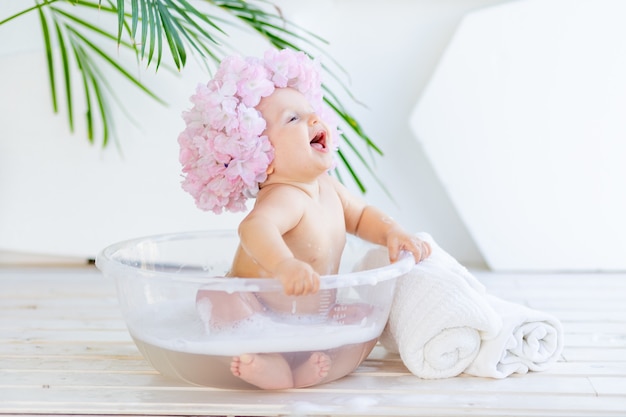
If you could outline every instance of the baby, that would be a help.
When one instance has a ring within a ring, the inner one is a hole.
[[[411,252],[417,263],[431,254],[429,245],[403,230],[400,226],[375,207],[367,205],[327,173],[334,167],[338,134],[332,118],[323,103],[318,64],[301,52],[271,50],[262,59],[231,57],[224,60],[215,77],[206,87],[200,86],[196,95],[192,97],[195,107],[184,115],[188,128],[179,136],[184,176],[183,187],[194,196],[199,207],[219,213],[224,209],[243,210],[246,197],[257,197],[254,206],[239,226],[240,244],[236,252],[229,275],[239,277],[274,277],[282,283],[284,294],[312,301],[297,304],[299,310],[294,313],[292,303],[285,303],[285,297],[247,293],[228,294],[205,291],[198,292],[198,305],[205,301],[212,307],[211,326],[225,326],[264,311],[304,314],[315,312],[316,297],[333,297],[326,292],[319,290],[320,276],[337,273],[346,238],[346,232],[388,248],[391,262],[396,261],[401,251]],[[332,373],[333,365],[329,356],[322,352],[316,352],[296,363],[280,354],[247,354],[232,358],[231,373],[260,388],[275,389],[315,385]]]

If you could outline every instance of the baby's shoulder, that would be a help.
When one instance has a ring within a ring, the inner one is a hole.
[[[262,188],[257,195],[255,206],[271,206],[278,209],[284,209],[288,208],[292,210],[296,209],[297,207],[306,205],[306,195],[300,190],[292,186],[284,184],[272,184],[271,186]]]
[[[274,183],[262,188],[257,195],[257,199],[262,198],[282,198],[286,196],[290,198],[301,198],[306,195],[297,187],[287,183]]]

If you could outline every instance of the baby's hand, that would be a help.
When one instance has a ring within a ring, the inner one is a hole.
[[[398,228],[392,228],[387,235],[387,247],[389,252],[390,262],[396,262],[401,251],[404,250],[408,251],[413,254],[413,255],[417,264],[431,255],[431,248],[429,244],[413,235],[409,234]]]
[[[283,261],[279,263],[274,273],[275,277],[281,281],[286,295],[304,295],[316,293],[319,289],[320,279],[319,274],[308,264],[294,258]]]

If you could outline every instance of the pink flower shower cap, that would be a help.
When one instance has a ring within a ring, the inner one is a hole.
[[[273,49],[266,52],[263,59],[250,57],[230,56],[222,61],[213,79],[205,85],[199,85],[191,99],[193,107],[182,115],[187,127],[178,137],[183,175],[182,188],[194,197],[198,208],[220,214],[225,209],[233,212],[246,210],[245,201],[256,196],[260,185],[267,177],[266,171],[274,156],[273,148],[267,136],[263,135],[267,123],[256,108],[262,98],[271,95],[276,88],[290,87],[298,90],[306,97],[314,109],[329,126],[333,136],[337,138],[335,117],[323,103],[319,63],[303,53],[287,49],[278,51]]]

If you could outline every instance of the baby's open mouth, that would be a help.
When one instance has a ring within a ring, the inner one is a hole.
[[[324,131],[319,131],[313,138],[310,143],[311,147],[317,150],[322,151],[326,150],[326,132]]]

